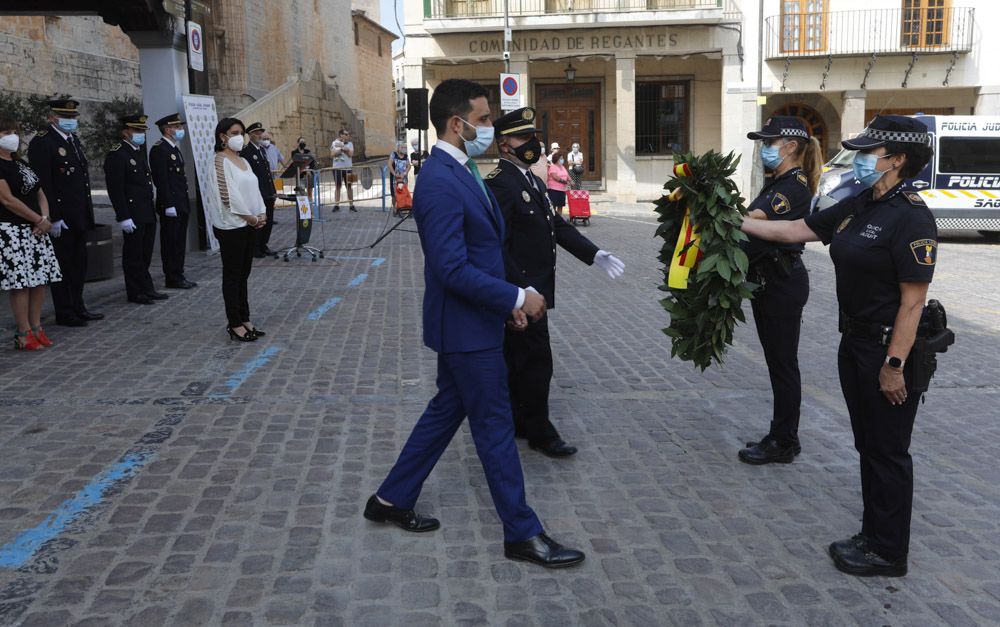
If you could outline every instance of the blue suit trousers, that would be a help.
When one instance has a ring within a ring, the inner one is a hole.
[[[399,508],[413,509],[424,482],[445,450],[467,415],[471,432],[496,509],[503,525],[505,542],[520,542],[541,533],[543,528],[536,515],[526,502],[523,474],[515,441],[507,381],[507,373],[501,348],[465,353],[438,353],[437,392],[416,424],[397,461],[377,492],[378,496]]]

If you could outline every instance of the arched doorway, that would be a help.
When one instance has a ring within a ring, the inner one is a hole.
[[[790,103],[773,112],[773,115],[790,116],[797,117],[801,119],[812,136],[816,137],[820,144],[823,156],[827,154],[827,127],[825,122],[817,110],[810,106],[802,103]]]

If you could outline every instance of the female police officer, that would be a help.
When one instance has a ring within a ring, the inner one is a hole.
[[[769,242],[751,235],[745,249],[750,260],[750,280],[761,285],[752,302],[753,315],[768,369],[774,398],[773,415],[768,434],[759,442],[751,443],[739,452],[739,459],[747,464],[790,463],[801,450],[797,434],[801,400],[801,383],[797,357],[802,310],[808,298],[809,288],[808,272],[800,259],[804,244]],[[761,156],[764,167],[772,173],[772,177],[749,207],[752,217],[768,220],[798,220],[808,215],[821,172],[822,158],[818,141],[810,137],[804,125],[798,118],[787,116],[771,117],[760,131],[748,133],[748,138],[762,141]]]
[[[906,574],[913,487],[912,461],[908,449],[920,395],[907,393],[912,368],[906,362],[914,342],[937,255],[937,234],[934,218],[917,193],[900,191],[906,179],[916,176],[931,158],[930,137],[923,122],[900,116],[877,116],[858,138],[842,142],[846,148],[860,150],[853,165],[856,178],[872,188],[829,209],[793,222],[744,220],[744,232],[771,241],[798,242],[821,240],[828,245],[835,268],[842,336],[838,354],[839,374],[860,460],[864,512],[861,533],[831,544],[828,550],[838,570],[857,575],[902,576]]]

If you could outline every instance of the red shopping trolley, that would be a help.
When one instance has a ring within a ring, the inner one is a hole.
[[[576,225],[578,221],[585,226],[589,226],[591,213],[590,206],[590,196],[588,190],[566,190],[570,222]]]

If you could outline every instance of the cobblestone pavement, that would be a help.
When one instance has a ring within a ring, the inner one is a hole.
[[[91,303],[109,317],[84,329],[50,328],[58,347],[38,354],[0,354],[0,623],[32,625],[699,625],[983,625],[1000,623],[1000,467],[997,462],[1000,334],[1000,247],[973,235],[945,241],[931,295],[945,302],[958,337],[918,414],[913,446],[917,478],[909,577],[859,580],[836,572],[825,553],[827,543],[858,531],[861,504],[857,460],[835,372],[836,319],[831,264],[823,247],[810,244],[805,257],[813,278],[800,349],[804,372],[803,453],[793,465],[748,468],[735,458],[743,442],[766,432],[771,407],[766,373],[753,325],[740,328],[726,365],[703,373],[670,358],[659,299],[653,218],[648,207],[601,204],[587,235],[625,260],[628,274],[616,282],[562,254],[559,263],[559,308],[551,313],[556,372],[552,397],[553,419],[581,453],[566,461],[549,460],[521,445],[530,501],[554,536],[589,553],[580,568],[555,573],[502,558],[501,533],[468,430],[462,429],[427,483],[417,508],[442,519],[441,531],[419,537],[368,523],[360,517],[365,500],[383,478],[434,387],[435,356],[420,343],[421,255],[415,233],[395,232],[375,249],[332,253],[320,262],[261,260],[250,277],[253,320],[270,334],[257,344],[239,345],[225,338],[218,257],[192,254],[190,276],[202,285],[154,306],[126,305],[119,278],[88,287]],[[383,230],[387,215],[370,209],[336,215],[325,225],[327,247],[362,248]],[[274,243],[290,239],[291,217],[284,210]]]

